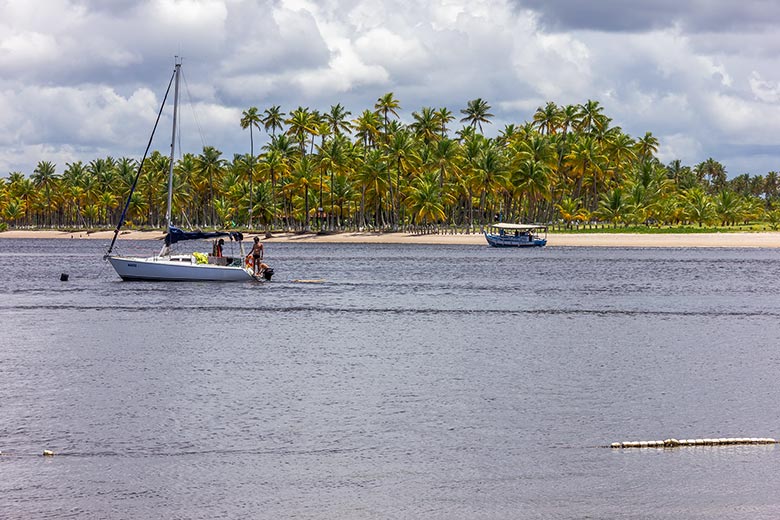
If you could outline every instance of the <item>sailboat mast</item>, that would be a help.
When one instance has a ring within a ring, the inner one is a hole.
[[[178,105],[179,93],[179,83],[181,63],[180,58],[175,57],[175,76],[174,99],[173,120],[169,167],[168,191],[166,219],[167,228],[170,228],[172,224],[172,202],[173,180],[173,175],[175,155],[175,144],[177,128]]]

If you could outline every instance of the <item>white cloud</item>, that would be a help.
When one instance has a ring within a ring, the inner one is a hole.
[[[750,87],[755,97],[759,100],[766,103],[777,103],[780,99],[780,82],[771,82],[763,79],[761,75],[758,71],[752,71],[749,80]]]
[[[702,144],[694,137],[686,134],[678,133],[676,134],[664,135],[659,137],[659,146],[657,154],[662,163],[667,164],[672,161],[679,159],[685,164],[692,165],[702,161],[702,155],[703,151]]]
[[[621,22],[600,19],[590,4],[577,7],[580,18],[566,18],[562,3],[523,0],[537,10],[522,8],[518,0],[208,0],[115,0],[109,3],[93,0],[47,0],[45,6],[25,0],[7,0],[0,4],[0,172],[32,169],[39,160],[92,159],[103,154],[138,156],[151,128],[175,54],[184,55],[187,84],[207,139],[227,156],[245,151],[245,138],[237,122],[243,108],[281,104],[284,110],[300,105],[322,110],[339,101],[355,112],[372,106],[378,96],[392,90],[401,102],[403,118],[423,106],[447,106],[457,115],[469,99],[480,97],[491,103],[496,117],[488,132],[497,133],[505,122],[521,123],[547,101],[570,105],[593,99],[601,101],[607,115],[635,136],[650,131],[661,139],[660,157],[697,162],[708,156],[718,157],[729,144],[771,145],[780,128],[780,86],[773,62],[780,45],[767,23],[756,29],[757,9],[736,12],[733,6],[718,3],[707,12],[707,20],[738,18],[728,32],[716,34],[691,29],[695,17],[680,3],[643,4],[635,13],[616,2],[614,10],[634,15]],[[749,157],[742,147],[730,157],[729,171],[740,171],[743,165],[776,164],[778,159]],[[551,29],[550,20],[557,15],[559,23]],[[199,149],[197,138],[187,144]],[[576,29],[562,30],[568,22]]]

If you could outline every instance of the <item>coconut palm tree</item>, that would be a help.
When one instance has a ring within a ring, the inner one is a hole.
[[[356,175],[355,180],[360,192],[360,199],[359,220],[361,226],[375,226],[383,228],[387,227],[388,221],[383,210],[385,194],[390,190],[387,162],[381,151],[373,149],[364,153],[364,158],[359,164],[355,171]],[[373,211],[366,210],[373,207]]]
[[[381,120],[377,111],[364,110],[359,117],[353,121],[353,126],[357,138],[362,142],[363,148],[367,151],[372,149],[377,145],[380,135]]]
[[[119,202],[116,196],[110,192],[102,192],[99,197],[98,202],[98,206],[101,210],[102,218],[102,223],[106,225],[110,223],[109,219],[111,210],[117,207]]]
[[[700,181],[709,181],[709,191],[712,193],[716,193],[722,189],[725,184],[727,177],[726,170],[722,164],[710,157],[708,159],[694,167],[694,171],[697,177]]]
[[[577,119],[577,124],[576,129],[587,134],[591,134],[596,130],[606,127],[607,119],[603,114],[603,108],[598,101],[589,100],[585,103],[578,106]]]
[[[560,127],[562,119],[562,115],[560,110],[554,102],[549,102],[543,107],[538,107],[533,116],[534,123],[540,133],[549,135],[555,133],[558,128]]]
[[[452,122],[455,118],[452,112],[446,107],[443,107],[438,109],[435,113],[435,118],[440,127],[440,131],[442,138],[447,137],[448,130],[447,125]]]
[[[248,167],[249,185],[249,208],[248,212],[249,228],[252,228],[253,189],[253,182],[255,157],[253,147],[253,130],[256,128],[259,132],[262,119],[257,107],[253,106],[242,112],[242,117],[240,121],[241,128],[245,129],[249,128],[250,132],[250,156],[251,160]]]
[[[688,219],[696,222],[700,228],[714,217],[714,207],[709,195],[700,187],[696,187],[689,190],[685,193],[685,209]]]
[[[559,212],[561,217],[564,221],[568,229],[573,221],[582,221],[587,220],[587,211],[583,208],[579,199],[566,196],[562,198],[560,202],[555,205],[555,209]]]
[[[442,200],[442,192],[436,173],[429,173],[418,177],[411,183],[409,194],[405,201],[411,216],[413,224],[426,224],[439,222],[446,219],[446,214]]]
[[[651,132],[646,132],[645,135],[636,142],[636,154],[639,159],[645,161],[650,160],[657,151],[658,150],[659,142],[657,138],[653,136]]]
[[[429,107],[423,107],[420,112],[413,112],[412,115],[414,121],[409,127],[414,133],[417,138],[422,140],[425,144],[429,144],[434,141],[440,138],[439,134],[441,127],[433,108]]]
[[[617,187],[606,193],[602,194],[597,210],[594,213],[596,217],[604,221],[612,223],[613,227],[617,227],[618,223],[623,220],[627,211],[624,194],[621,188]]]
[[[313,185],[314,169],[315,167],[313,162],[308,156],[302,156],[294,162],[291,174],[291,180],[288,188],[295,193],[299,193],[304,204],[302,222],[304,231],[311,231],[310,216],[310,189]]]
[[[401,195],[403,191],[401,181],[412,168],[412,164],[419,159],[415,150],[415,143],[412,134],[406,128],[393,133],[392,138],[387,147],[387,157],[395,164],[396,176],[395,187],[390,179],[388,183],[391,190],[390,197],[393,203],[393,215],[392,224],[394,229],[398,229],[399,225],[402,224],[402,216],[400,212],[400,206],[402,202]]]
[[[276,129],[283,130],[283,123],[285,119],[285,115],[281,110],[280,106],[274,105],[264,111],[263,115],[262,122],[266,131],[271,133],[272,137],[276,137]]]
[[[56,165],[48,161],[40,161],[37,165],[31,177],[36,189],[45,193],[45,203],[46,212],[44,219],[48,216],[48,226],[52,227],[52,213],[50,212],[53,190],[57,183],[58,179],[56,172]]]
[[[465,122],[474,129],[479,128],[479,132],[483,134],[482,123],[491,124],[490,118],[495,116],[488,111],[492,108],[487,102],[480,98],[476,98],[476,99],[468,101],[466,109],[462,109],[460,112],[466,116],[459,121]]]
[[[26,204],[23,199],[16,197],[11,197],[5,206],[3,214],[4,218],[11,223],[11,227],[17,227],[19,221],[26,217]]]
[[[777,198],[780,193],[780,176],[776,171],[771,171],[766,174],[764,181],[763,194],[768,200],[772,200]]]
[[[526,199],[528,203],[526,216],[528,220],[536,221],[538,216],[536,210],[537,201],[550,199],[550,178],[552,171],[549,163],[531,158],[522,162],[517,170],[511,178],[515,193],[520,197]]]
[[[731,225],[735,224],[742,219],[744,206],[743,201],[734,191],[724,189],[717,194],[714,201],[714,210],[722,225]]]
[[[215,179],[219,181],[225,162],[221,157],[222,152],[211,146],[204,146],[201,154],[196,159],[199,174],[208,179],[209,194],[208,201],[209,212],[210,218],[208,224],[213,226],[216,220],[214,204],[215,199],[214,192]]]
[[[564,158],[570,167],[577,180],[577,186],[573,195],[579,197],[582,186],[586,179],[590,178],[593,184],[594,204],[596,204],[598,197],[598,176],[601,172],[601,168],[605,157],[598,148],[593,137],[585,136],[574,142],[569,153]]]
[[[389,92],[379,97],[373,108],[383,115],[384,127],[385,143],[388,139],[389,114],[393,114],[397,119],[398,115],[398,112],[401,108],[398,100],[394,96],[392,92]]]
[[[293,137],[298,144],[302,156],[306,154],[306,145],[310,136],[312,137],[318,133],[318,127],[317,115],[306,108],[300,106],[290,113],[290,117],[284,122],[288,125],[287,135]]]
[[[351,112],[347,110],[339,103],[335,105],[331,105],[329,112],[323,115],[323,118],[329,129],[331,134],[336,135],[340,135],[343,133],[350,133],[352,128],[350,121],[348,119],[351,114]]]

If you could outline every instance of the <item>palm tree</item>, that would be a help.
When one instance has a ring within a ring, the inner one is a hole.
[[[401,108],[398,100],[394,96],[392,92],[389,92],[379,97],[374,106],[375,110],[376,110],[383,115],[384,125],[385,142],[387,142],[388,136],[389,114],[393,114],[395,117],[399,117],[397,111]]]
[[[720,191],[725,183],[727,176],[726,170],[722,164],[710,157],[705,161],[697,165],[694,170],[699,180],[708,180],[712,192]]]
[[[13,197],[8,202],[4,210],[4,218],[11,222],[12,227],[18,226],[18,221],[24,218],[26,214],[26,204],[24,200],[20,198]]]
[[[388,145],[387,150],[387,155],[389,159],[393,160],[396,170],[396,182],[393,190],[393,182],[389,179],[388,183],[391,190],[390,197],[393,203],[393,216],[392,223],[394,229],[398,229],[399,224],[401,224],[400,204],[402,203],[401,194],[402,190],[401,181],[403,175],[411,169],[411,164],[417,158],[415,153],[413,135],[408,131],[405,129],[392,133],[392,139]],[[388,176],[391,174],[388,168]]]
[[[346,148],[350,143],[343,135],[337,135],[319,148],[320,185],[319,200],[319,208],[323,208],[322,194],[323,192],[323,184],[322,175],[324,173],[329,175],[330,209],[328,213],[328,229],[331,229],[332,223],[334,198],[332,189],[334,182],[334,174],[342,172],[345,167],[346,159]]]
[[[734,224],[742,219],[744,206],[740,197],[733,191],[725,189],[717,194],[714,205],[715,212],[720,220],[722,225],[729,225]]]
[[[438,109],[435,113],[435,118],[440,126],[441,137],[446,137],[448,130],[447,125],[455,119],[455,118],[451,111],[445,107],[443,107]]]
[[[294,191],[302,191],[302,197],[304,206],[303,217],[303,229],[307,231],[311,231],[310,218],[310,204],[309,191],[313,181],[314,165],[310,158],[306,156],[302,156],[294,164],[291,175],[290,189]]]
[[[560,122],[559,120],[560,127],[564,136],[572,129],[580,126],[580,110],[578,106],[574,105],[567,105],[560,109]]]
[[[104,224],[108,224],[110,211],[115,208],[118,204],[118,200],[116,196],[110,192],[102,192],[99,197],[98,206],[102,209],[103,221]]]
[[[582,221],[587,220],[587,211],[581,205],[581,200],[566,196],[562,198],[560,202],[555,205],[555,209],[559,212],[568,229],[573,221]]]
[[[606,127],[607,118],[603,114],[603,108],[598,101],[588,100],[587,102],[579,106],[577,116],[578,122],[577,129],[587,134],[590,134],[597,130]]]
[[[638,140],[636,144],[637,150],[637,155],[640,160],[648,160],[657,152],[659,143],[658,139],[653,136],[651,132],[646,132],[644,136]]]
[[[365,153],[364,159],[356,169],[356,176],[355,180],[360,190],[361,199],[360,206],[360,224],[377,226],[383,228],[387,226],[387,220],[383,211],[384,196],[389,190],[389,175],[386,159],[380,151],[374,149]],[[372,207],[371,218],[369,218],[367,208]]]
[[[361,142],[366,151],[373,149],[377,144],[380,134],[379,126],[380,128],[381,121],[377,112],[369,110],[364,110],[359,117],[353,121],[353,127],[356,131],[355,135]]]
[[[210,216],[209,225],[214,225],[215,221],[214,194],[215,177],[219,180],[225,160],[220,157],[222,152],[211,146],[205,146],[196,160],[200,174],[208,178],[209,196],[209,201],[208,205],[210,210],[209,214]]]
[[[628,165],[637,159],[637,154],[634,150],[635,143],[633,139],[623,132],[618,131],[608,137],[606,144],[606,156],[608,160],[608,166],[612,171],[613,180],[619,184]]]
[[[460,112],[466,116],[459,121],[466,122],[473,128],[479,128],[480,133],[483,133],[482,123],[490,123],[492,122],[488,119],[495,116],[488,111],[492,108],[487,102],[480,98],[468,101],[466,109],[462,109]]]
[[[453,169],[456,173],[458,169],[459,148],[456,141],[447,138],[443,138],[436,143],[436,147],[434,151],[434,161],[439,172],[439,182],[440,188],[443,188],[449,172]]]
[[[340,103],[331,106],[329,112],[322,117],[327,124],[332,134],[337,135],[351,132],[352,126],[347,118],[351,115],[351,112],[346,110]]]
[[[609,192],[603,194],[599,203],[598,208],[594,214],[600,219],[612,223],[615,228],[617,224],[622,221],[627,210],[625,204],[625,198],[621,188],[617,187]]]
[[[58,178],[56,171],[56,165],[48,161],[40,161],[33,172],[32,179],[36,189],[45,192],[46,207],[48,215],[49,226],[51,227],[52,223],[52,215],[49,210],[51,206],[51,197],[53,189],[56,185]]]
[[[262,120],[257,107],[253,106],[247,110],[243,111],[240,123],[242,129],[250,128],[250,155],[251,159],[248,170],[249,178],[249,208],[248,212],[249,228],[252,228],[253,189],[253,183],[254,163],[255,157],[253,149],[253,129],[256,128],[260,131],[260,124]]]
[[[711,200],[701,187],[696,187],[689,190],[685,193],[685,208],[687,217],[691,220],[695,222],[701,227],[705,223],[710,221],[713,218],[714,208]]]
[[[540,133],[549,135],[555,133],[556,129],[560,127],[562,119],[562,116],[560,110],[554,102],[549,102],[543,107],[538,107],[533,117],[534,122]]]
[[[434,109],[430,107],[423,107],[420,112],[413,112],[412,115],[414,122],[410,125],[410,129],[414,132],[416,137],[420,139],[425,143],[428,144],[440,138],[439,133],[441,126],[436,116]]]
[[[306,144],[309,136],[313,136],[317,134],[317,116],[307,108],[299,107],[290,113],[290,117],[284,122],[289,126],[287,134],[295,139],[298,143],[302,155],[306,154]]]
[[[281,130],[283,127],[284,118],[285,114],[281,110],[280,106],[275,105],[264,111],[262,121],[266,132],[270,131],[273,137],[275,137],[277,129]]]
[[[480,223],[485,224],[488,216],[494,213],[489,205],[495,193],[506,188],[509,182],[505,160],[499,149],[492,140],[479,137],[478,141],[480,142],[479,149],[470,166],[471,174],[470,184],[480,192],[479,205]]]
[[[529,220],[537,220],[536,205],[539,200],[549,200],[550,196],[549,185],[550,187],[550,178],[552,171],[548,163],[531,158],[521,163],[520,167],[512,178],[512,182],[519,196],[524,197],[528,200],[528,208],[527,215]]]
[[[446,215],[442,201],[442,193],[436,174],[428,174],[416,178],[413,182],[408,196],[406,202],[414,223],[423,224],[442,221],[446,219]]]
[[[768,199],[776,199],[780,191],[780,175],[774,171],[769,171],[765,177],[764,181],[763,192],[764,196]]]
[[[580,188],[589,174],[593,182],[594,192],[594,199],[593,204],[596,204],[598,197],[598,175],[601,171],[601,164],[605,158],[598,149],[596,145],[595,140],[590,137],[585,137],[575,142],[565,159],[572,170],[577,176],[577,187],[573,196],[578,197],[580,194]]]

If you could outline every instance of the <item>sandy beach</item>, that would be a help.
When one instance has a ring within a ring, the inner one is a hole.
[[[686,248],[707,247],[780,248],[780,232],[749,232],[682,234],[636,234],[622,233],[574,234],[557,234],[551,231],[548,235],[548,247],[635,247],[639,248],[660,247]],[[265,238],[264,234],[259,235],[264,242],[338,243],[458,245],[486,245],[484,237],[479,234],[440,235],[436,234],[416,235],[404,233],[363,233],[346,232],[335,234],[275,234],[270,238]],[[67,232],[48,230],[35,231],[27,230],[11,230],[0,233],[0,239],[89,239],[110,240],[114,231],[86,232]],[[154,231],[122,231],[119,240],[160,240],[164,233]],[[250,240],[255,234],[246,234],[246,239]]]

